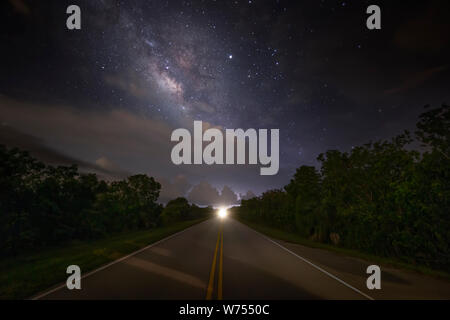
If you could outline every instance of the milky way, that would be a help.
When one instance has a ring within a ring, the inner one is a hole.
[[[70,1],[53,1],[37,4],[25,3],[27,10],[18,10],[13,1],[4,2],[2,37],[6,50],[2,50],[0,92],[2,98],[24,108],[6,108],[1,120],[15,130],[37,137],[53,148],[90,162],[106,159],[127,172],[145,172],[167,180],[185,177],[192,184],[206,181],[220,188],[226,184],[241,192],[259,192],[286,184],[297,167],[303,164],[317,165],[317,155],[330,149],[350,150],[353,146],[373,140],[389,138],[405,129],[412,129],[425,104],[439,105],[448,100],[449,74],[449,42],[448,3],[419,1],[406,8],[399,3],[380,1],[383,14],[383,30],[371,31],[365,27],[367,1],[77,1],[82,11],[82,30],[72,32],[65,29],[65,9]],[[174,167],[170,162],[170,130],[191,126],[195,119],[219,128],[280,128],[280,174],[270,179],[258,177],[257,169],[245,166],[238,168]],[[56,119],[73,119],[62,127],[63,120],[52,121],[56,109],[62,114]],[[85,127],[83,131],[70,124],[79,120]]]

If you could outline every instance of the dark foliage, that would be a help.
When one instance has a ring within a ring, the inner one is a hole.
[[[66,167],[57,167],[45,165],[32,157],[26,152],[15,149],[8,149],[0,144],[0,256],[14,255],[26,250],[63,244],[68,241],[100,238],[111,233],[156,227],[165,219],[165,223],[205,217],[210,209],[201,209],[195,206],[190,206],[184,198],[185,211],[169,212],[172,204],[163,211],[163,206],[157,203],[161,185],[151,177],[144,175],[134,175],[123,181],[106,182],[98,179],[95,174],[80,174],[76,166]],[[165,218],[170,215],[170,219]]]
[[[268,191],[259,197],[243,201],[237,211],[241,218],[297,233],[306,238],[317,241],[336,245],[386,257],[395,257],[407,262],[443,269],[450,270],[450,165],[449,155],[450,145],[450,107],[445,105],[421,115],[416,135],[426,148],[420,152],[405,148],[412,140],[408,131],[390,141],[371,143],[352,149],[349,153],[332,150],[320,155],[318,159],[322,165],[320,171],[313,167],[302,166],[298,168],[292,180],[283,190]]]
[[[194,204],[190,205],[185,198],[180,197],[175,199],[168,202],[161,215],[161,222],[165,225],[184,220],[189,220],[194,219],[200,217],[206,217],[209,213],[213,212],[213,207],[199,207]]]

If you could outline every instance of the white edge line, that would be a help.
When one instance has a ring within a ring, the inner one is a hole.
[[[165,238],[159,240],[145,247],[133,252],[132,253],[118,259],[100,267],[83,275],[82,275],[80,279],[83,279],[89,276],[107,268],[113,265],[131,257],[141,252],[159,244],[179,235],[189,230],[190,229],[208,221],[209,219],[195,224],[187,228],[169,236]],[[38,300],[54,292],[66,287],[65,281],[63,284],[59,285],[54,288],[37,295],[28,299],[34,300]]]
[[[375,299],[349,284],[335,276],[327,271],[304,258],[275,241],[263,234],[246,225],[241,222],[240,223],[247,227],[251,230],[258,234],[262,237],[276,245],[286,251],[303,261],[308,264],[320,271],[337,281],[349,288],[360,294],[366,298],[370,300],[375,300]]]

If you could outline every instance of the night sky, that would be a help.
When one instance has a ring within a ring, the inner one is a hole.
[[[231,203],[237,199],[234,193],[261,192],[286,185],[299,165],[317,165],[316,156],[330,149],[349,151],[354,146],[380,139],[387,139],[407,129],[412,130],[425,105],[439,106],[449,102],[450,82],[450,3],[446,1],[228,1],[43,1],[10,0],[1,3],[0,56],[0,143],[25,148],[46,161],[64,164],[77,163],[80,168],[110,179],[142,172],[155,177],[163,184],[162,201],[189,193],[189,199],[200,204],[211,202]],[[280,172],[274,176],[259,176],[260,165],[196,165],[174,166],[169,155],[175,143],[170,141],[171,132],[178,127],[192,130],[194,120],[201,120],[209,126],[221,128],[280,128]],[[71,3],[81,7],[82,30],[70,31],[66,29],[66,9]],[[380,5],[382,14],[382,30],[366,29],[366,8],[371,4]],[[225,188],[221,197],[215,189]]]

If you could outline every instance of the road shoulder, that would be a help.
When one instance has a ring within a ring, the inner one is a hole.
[[[267,227],[263,227],[236,219],[240,222],[250,228],[270,238],[282,246],[296,254],[306,259],[330,273],[348,283],[366,294],[371,296],[376,299],[450,299],[450,282],[447,278],[432,276],[416,272],[412,270],[402,269],[367,259],[346,255],[342,252],[331,251],[323,248],[312,247],[302,244],[295,243],[285,240],[292,240],[292,236],[280,237],[281,232]],[[368,275],[366,272],[368,265],[380,265],[382,284],[381,290],[371,290],[367,289],[366,282]]]

